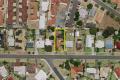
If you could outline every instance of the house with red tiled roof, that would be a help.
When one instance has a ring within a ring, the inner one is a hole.
[[[12,24],[13,22],[13,18],[14,14],[13,10],[14,6],[13,7],[14,0],[8,0],[8,9],[7,20],[7,24]]]
[[[19,5],[15,5],[17,4],[15,0],[8,0],[8,6],[7,19],[7,24],[12,25],[12,24],[16,24],[17,22],[20,23],[26,23],[27,21],[28,14],[27,13],[27,8],[28,10],[27,4],[27,0],[19,0]],[[18,12],[20,13],[17,13]]]
[[[82,74],[83,72],[83,65],[82,65],[78,67],[73,66],[75,67],[71,67],[71,75],[74,79],[78,74]]]
[[[19,18],[21,18],[22,22],[27,22],[27,16],[28,18],[27,9],[28,9],[27,2],[29,0],[22,0],[20,4],[21,4],[22,8],[19,8],[19,13],[20,11],[22,15],[19,15]]]
[[[2,7],[4,3],[4,0],[0,0],[0,7]]]
[[[3,11],[4,7],[3,9],[4,0],[0,0],[0,26],[2,26],[4,22],[4,16]]]
[[[3,78],[0,74],[0,80],[3,80]]]
[[[27,23],[29,27],[29,28],[34,29],[38,29],[39,23],[39,8],[38,4],[39,6],[39,1],[35,0],[29,0],[28,3],[28,18]]]
[[[0,9],[0,25],[3,25],[4,21],[3,17],[3,13]]]
[[[11,75],[9,75],[7,79],[8,80],[14,80],[13,76]]]
[[[30,1],[29,6],[30,7],[29,10],[29,14],[28,19],[30,20],[34,20],[38,19],[39,15],[38,17],[38,5],[37,7],[38,3],[39,2],[33,1],[34,2]]]
[[[114,71],[114,73],[117,79],[120,79],[120,67],[116,67]]]
[[[117,41],[115,44],[117,49],[120,49],[120,41]]]

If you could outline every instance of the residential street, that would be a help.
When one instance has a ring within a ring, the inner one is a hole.
[[[89,55],[54,55],[56,54],[52,55],[22,55],[8,54],[0,54],[0,58],[22,58],[20,59],[25,58],[35,58],[39,59],[37,58],[42,59],[117,59],[115,60],[120,59],[120,56],[112,56],[114,55],[108,56],[103,56]]]
[[[120,16],[120,12],[119,12],[115,10],[111,7],[110,6],[105,4],[105,3],[100,0],[92,0],[94,1],[103,7],[117,16]]]
[[[52,62],[52,59],[46,59],[47,62],[54,72],[57,76],[58,76],[59,80],[64,80],[63,76],[61,74],[57,69]]]

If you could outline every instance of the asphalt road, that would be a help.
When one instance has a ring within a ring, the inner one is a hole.
[[[89,55],[55,55],[57,54],[51,55],[45,55],[47,54],[43,55],[22,55],[8,54],[0,54],[0,58],[31,58],[44,59],[120,59],[120,56],[109,56],[105,55],[107,56],[103,56]],[[73,54],[74,54],[74,53],[73,52]]]
[[[103,2],[101,1],[103,0],[92,0],[94,1],[103,7],[117,16],[120,17],[120,12],[119,12],[115,10],[111,7],[108,5],[107,5]]]
[[[47,61],[49,65],[52,69],[59,79],[60,80],[64,80],[63,76],[62,76],[58,70],[54,65],[52,62],[52,59],[46,59],[46,61]]]

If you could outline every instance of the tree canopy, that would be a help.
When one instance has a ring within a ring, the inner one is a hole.
[[[80,20],[76,23],[78,26],[82,26],[83,24],[84,23]]]
[[[112,35],[113,33],[114,35],[115,29],[112,27],[108,27],[103,31],[102,35],[105,39],[106,38]]]
[[[92,27],[92,29],[91,27],[89,31],[91,35],[96,35],[96,33],[100,30],[98,28],[94,27]]]
[[[93,8],[93,4],[91,3],[90,3],[87,5],[87,9],[92,9]]]

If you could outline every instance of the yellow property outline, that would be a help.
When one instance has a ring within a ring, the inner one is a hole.
[[[54,37],[54,51],[57,52],[56,49],[56,45],[55,47],[56,43],[56,31],[61,30],[65,31],[64,32],[64,50],[62,51],[66,51],[66,30],[63,28],[55,28]]]

